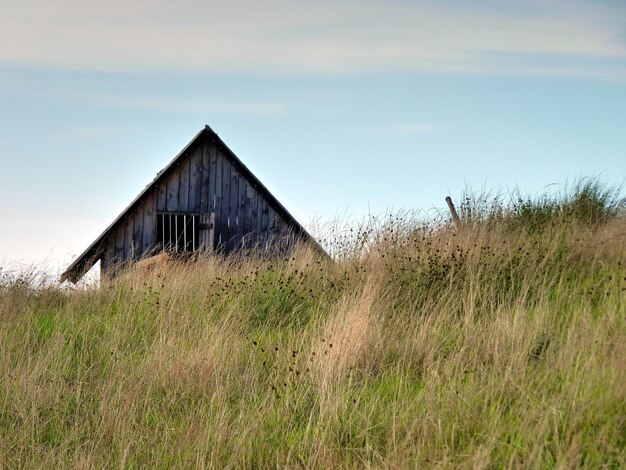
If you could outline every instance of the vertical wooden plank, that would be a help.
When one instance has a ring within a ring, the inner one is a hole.
[[[253,248],[256,244],[257,232],[257,220],[256,216],[257,210],[257,204],[258,194],[255,188],[251,185],[249,185],[250,191],[249,219],[247,222],[248,226],[249,238],[249,242],[248,246]],[[248,199],[246,202],[246,215],[248,210]]]
[[[260,232],[261,245],[263,249],[267,248],[268,237],[269,217],[269,207],[266,199],[263,196],[261,207],[261,225]]]
[[[276,229],[275,227],[276,234],[275,234],[277,246],[281,251],[281,252],[285,252],[288,247],[288,242],[287,238],[288,234],[288,226],[284,220],[278,213],[275,217],[276,225],[275,223]]]
[[[202,179],[202,163],[204,150],[204,146],[202,145],[195,149],[192,155],[190,166],[189,189],[189,203],[188,208],[190,212],[195,213],[201,212],[201,201]]]
[[[163,212],[167,210],[167,181],[162,181],[156,189],[156,211]]]
[[[112,264],[115,258],[116,233],[113,231],[108,234],[105,242],[106,244],[105,252],[105,256],[107,259],[107,264]]]
[[[133,218],[132,213],[125,218],[123,223],[124,227],[124,260],[127,261],[132,260],[134,254],[133,225]]]
[[[277,241],[277,222],[276,213],[274,209],[270,206],[268,209],[268,220],[267,239],[267,243],[270,248],[274,249],[276,245]]]
[[[215,227],[216,247],[221,244],[221,228],[223,224],[222,212],[223,202],[222,198],[223,186],[223,181],[224,179],[223,174],[224,160],[215,147],[214,146],[211,153],[215,155],[216,161],[215,195]]]
[[[110,271],[114,265],[115,251],[115,243],[116,239],[115,234],[115,230],[109,233],[104,241],[105,251],[101,265],[101,273],[108,273],[109,269]]]
[[[206,213],[201,213],[199,217],[199,236],[198,240],[199,246],[198,244],[200,250],[205,251],[207,250],[208,240],[208,230],[206,227],[208,224],[208,219],[209,215]]]
[[[133,222],[134,226],[133,235],[135,251],[134,252],[134,259],[142,258],[143,250],[143,236],[144,218],[143,214],[146,201],[143,201],[138,208],[134,211],[133,216]],[[151,193],[154,194],[154,191]]]
[[[255,241],[258,246],[260,244],[261,228],[262,204],[264,198],[259,192],[258,190],[255,191],[256,197],[256,213],[255,218],[256,230],[256,234]]]
[[[246,181],[245,190],[244,215],[243,232],[245,237],[244,242],[245,247],[251,247],[253,244],[254,231],[252,219],[252,213],[254,201],[254,195],[255,191],[253,187]]]
[[[244,232],[245,222],[245,212],[246,192],[246,188],[248,185],[246,180],[242,174],[239,174],[238,202],[237,217],[237,236],[236,247],[239,248],[243,247],[244,242],[244,238],[245,230]]]
[[[179,180],[179,167],[175,167],[167,179],[166,209],[166,211],[174,212],[178,210],[178,202]]]
[[[201,214],[199,219],[201,224],[200,229],[200,247],[202,251],[209,252],[213,252],[215,248],[215,213],[207,213],[205,214]]]
[[[268,209],[268,230],[275,230],[276,228],[276,213],[273,207],[269,206]]]
[[[220,151],[223,166],[222,181],[222,201],[220,209],[221,217],[221,221],[218,227],[220,235],[219,238],[221,247],[225,247],[227,243],[230,222],[229,217],[230,196],[231,176],[231,171],[232,167],[230,163]]]
[[[264,197],[256,190],[257,195],[256,212],[256,242],[259,247],[261,246],[261,234],[262,234],[261,230],[262,208]]]
[[[124,243],[125,233],[125,227],[123,221],[117,224],[115,231],[115,248],[114,261],[116,265],[121,264],[124,260],[124,253],[125,247]]]
[[[157,235],[156,232],[156,201],[158,196],[153,192],[147,199],[144,204],[143,211],[143,232],[141,256],[144,257],[153,255],[156,244]]]
[[[217,197],[216,196],[217,189],[219,186],[216,181],[217,179],[216,172],[217,174],[217,149],[211,144],[207,144],[209,153],[209,202],[208,204],[209,212],[216,212]]]
[[[179,175],[179,190],[178,211],[188,212],[189,208],[190,172],[190,156],[188,155],[183,158],[179,168],[180,172]]]
[[[203,215],[209,212],[209,208],[212,203],[213,195],[212,196],[210,181],[211,181],[210,164],[211,157],[210,152],[210,144],[204,143],[202,147],[201,172],[201,187],[200,196],[201,200],[200,207],[200,211]]]
[[[231,184],[230,189],[229,212],[228,249],[229,253],[236,249],[238,242],[238,225],[239,201],[238,197],[239,185],[239,175],[237,171],[234,167],[231,167]]]
[[[215,214],[216,213],[212,212],[209,215],[209,224],[210,226],[208,236],[208,248],[211,252],[215,250],[215,228],[216,230],[215,221]]]

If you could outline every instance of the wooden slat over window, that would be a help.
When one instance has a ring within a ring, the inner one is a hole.
[[[157,245],[162,251],[173,252],[189,252],[197,250],[200,246],[200,214],[157,213]]]

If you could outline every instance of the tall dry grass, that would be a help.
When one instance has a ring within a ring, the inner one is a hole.
[[[462,226],[419,222],[402,215],[364,225],[335,240],[336,263],[302,246],[286,260],[251,254],[235,259],[205,258],[192,265],[173,265],[147,273],[129,271],[105,286],[71,289],[40,285],[0,272],[0,468],[109,468],[392,467],[622,467],[626,460],[626,273],[626,221],[609,201],[591,210],[604,211],[607,217],[588,217],[562,202],[547,215],[509,206],[464,214]]]

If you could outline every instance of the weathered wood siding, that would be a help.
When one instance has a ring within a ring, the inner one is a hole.
[[[280,216],[278,208],[273,207],[264,194],[245,174],[242,168],[236,168],[223,149],[218,148],[216,144],[205,140],[192,148],[161,178],[157,186],[147,192],[137,206],[126,214],[109,233],[103,244],[102,269],[107,271],[121,264],[155,254],[157,239],[157,213],[215,214],[214,249],[226,254],[242,248],[265,248],[274,243],[284,242],[289,232],[288,222]]]

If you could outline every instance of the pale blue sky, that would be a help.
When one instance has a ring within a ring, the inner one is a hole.
[[[341,213],[356,217],[398,209],[442,207],[445,195],[458,196],[466,186],[507,189],[517,186],[530,192],[583,175],[600,175],[609,183],[623,184],[626,174],[626,3],[614,1],[444,2],[379,1],[305,2],[287,0],[212,2],[127,1],[123,7],[108,2],[0,0],[0,263],[49,261],[60,266],[82,251],[201,128],[208,123],[299,220],[330,219]]]

